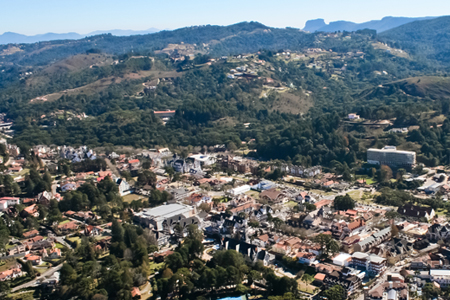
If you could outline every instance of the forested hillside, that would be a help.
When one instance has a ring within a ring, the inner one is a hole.
[[[450,63],[450,16],[445,16],[434,19],[412,22],[384,32],[379,35],[380,39],[393,45],[398,48],[401,48],[409,52],[419,58],[434,59],[446,64]]]
[[[195,27],[149,35],[129,37],[98,36],[78,41],[53,42],[19,46],[22,50],[2,57],[3,71],[0,75],[0,111],[13,121],[14,140],[20,144],[62,144],[98,146],[127,145],[138,147],[168,146],[172,147],[230,145],[257,150],[251,154],[268,159],[281,159],[304,165],[331,165],[333,161],[352,164],[365,159],[366,148],[392,144],[417,151],[419,160],[431,165],[450,159],[447,142],[449,105],[446,67],[427,59],[417,60],[417,56],[392,48],[382,48],[374,31],[368,30],[331,34],[308,34],[295,29],[272,29],[258,23],[242,23],[226,27],[216,26]],[[156,117],[153,110],[176,110],[175,117],[165,122]],[[391,127],[415,126],[407,136],[397,136],[388,132]],[[357,124],[345,120],[348,113],[358,113],[366,120]],[[381,129],[376,124],[381,120],[390,125]],[[238,76],[237,68],[246,70]]]

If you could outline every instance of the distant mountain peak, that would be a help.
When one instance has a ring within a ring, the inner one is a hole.
[[[79,34],[75,32],[61,33],[53,33],[51,32],[29,36],[17,33],[11,32],[6,32],[0,35],[0,44],[8,44],[12,43],[16,44],[25,43],[31,43],[47,41],[58,40],[72,40],[81,39],[87,36],[91,36],[109,33],[116,36],[123,36],[140,35],[158,32],[160,29],[152,28],[148,28],[150,29],[138,31],[134,30],[122,30],[118,29],[112,30],[100,30],[92,32],[85,34]]]
[[[327,25],[324,19],[315,19],[313,20],[308,20],[306,23],[304,28],[303,29],[304,31],[313,32],[314,32],[323,27]]]
[[[303,30],[306,31],[313,32],[320,31],[325,32],[348,31],[355,31],[365,29],[371,29],[375,30],[379,33],[408,23],[421,20],[431,19],[434,17],[424,17],[418,18],[400,17],[387,16],[379,20],[374,20],[362,23],[356,23],[348,21],[342,20],[331,22],[327,25],[323,19],[319,19],[311,20],[307,21]]]

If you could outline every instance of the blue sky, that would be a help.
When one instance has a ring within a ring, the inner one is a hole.
[[[226,1],[208,0],[91,0],[0,0],[0,34],[9,31],[30,35],[49,32],[63,33],[68,32],[77,32],[82,34],[97,30],[123,29],[144,30],[152,27],[162,29],[173,29],[187,26],[208,24],[221,25],[228,25],[243,21],[257,21],[269,26],[278,27],[284,27],[288,26],[302,28],[308,19],[323,18],[327,21],[346,20],[357,22],[362,22],[374,19],[380,19],[385,16],[403,16],[410,17],[450,15],[450,1],[444,0],[376,0],[287,0],[280,1],[254,0],[230,0]]]

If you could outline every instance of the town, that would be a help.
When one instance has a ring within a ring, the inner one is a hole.
[[[450,188],[447,184],[449,171],[442,167],[426,168],[416,162],[416,153],[408,151],[401,151],[392,146],[368,150],[366,167],[368,175],[351,174],[342,166],[331,169],[318,166],[307,167],[276,161],[260,161],[234,145],[174,150],[166,148],[146,149],[119,148],[102,152],[86,147],[50,146],[40,145],[25,150],[2,139],[0,150],[3,160],[0,237],[2,253],[0,260],[0,281],[8,286],[8,293],[32,293],[37,289],[41,295],[49,294],[68,280],[67,262],[79,251],[88,251],[98,260],[108,260],[113,255],[133,261],[134,252],[118,243],[118,232],[131,238],[130,227],[146,238],[144,243],[150,266],[150,273],[136,281],[131,290],[131,297],[145,299],[151,297],[172,298],[182,291],[165,292],[157,278],[167,275],[183,239],[190,239],[194,232],[201,237],[200,258],[206,262],[214,258],[222,251],[235,251],[248,263],[257,264],[272,270],[276,276],[293,280],[295,286],[285,292],[296,290],[304,299],[326,299],[332,293],[342,294],[344,299],[413,299],[423,297],[430,299],[450,284],[450,251],[444,244],[450,237],[450,226],[447,222],[447,202]],[[223,294],[231,287],[244,294],[261,295],[270,288],[269,279],[259,276],[250,280],[248,276],[224,288]],[[388,187],[394,183],[406,186],[399,191]]]

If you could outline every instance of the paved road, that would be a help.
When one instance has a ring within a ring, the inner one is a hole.
[[[40,276],[31,281],[16,287],[11,289],[11,292],[15,292],[22,289],[35,286],[37,281],[45,278],[60,270],[62,266],[62,264],[58,265],[58,266],[51,268],[45,272]]]
[[[56,242],[58,242],[63,245],[67,247],[69,249],[73,249],[73,247],[65,241],[66,236],[59,236],[54,238],[58,241]]]
[[[112,173],[118,177],[120,177],[120,173],[114,164],[112,164],[110,160],[107,158],[105,158],[105,161],[108,167],[111,171]]]

